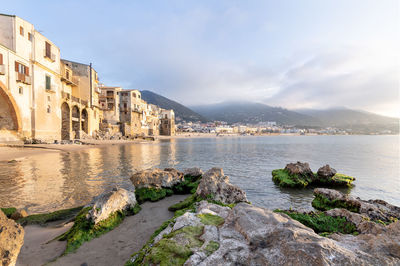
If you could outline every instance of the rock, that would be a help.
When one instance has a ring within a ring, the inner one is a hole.
[[[172,230],[175,231],[184,227],[189,226],[197,226],[201,225],[200,219],[193,213],[189,212],[187,212],[181,216],[177,218]]]
[[[327,210],[337,208],[343,208],[353,212],[359,213],[373,221],[389,223],[400,219],[400,208],[396,206],[390,204],[382,200],[373,200],[367,201],[347,195],[335,190],[322,188],[316,188],[314,191],[315,198],[312,203],[315,208],[322,210]]]
[[[285,169],[292,175],[296,175],[305,176],[313,178],[314,176],[314,175],[308,163],[302,163],[298,161],[297,163],[290,163],[286,165]]]
[[[128,190],[121,188],[115,188],[108,192],[103,193],[94,199],[92,205],[92,209],[88,213],[88,218],[92,220],[96,224],[101,221],[106,219],[113,213],[117,211],[123,211],[131,209],[129,208],[134,208],[137,203],[134,191]]]
[[[130,178],[133,184],[137,188],[171,188],[175,185],[183,181],[184,175],[183,173],[175,169],[171,168],[166,168],[163,170],[157,168],[153,169],[140,171],[136,173]]]
[[[212,197],[214,200],[219,201],[225,204],[229,204],[241,202],[247,202],[246,193],[238,187],[231,184],[228,177],[224,175],[222,168],[212,168],[204,174],[196,191],[196,195],[197,195],[203,198]]]
[[[16,221],[17,220],[25,217],[28,216],[28,212],[27,214],[26,210],[22,209],[20,210],[19,210],[13,213],[10,218]]]
[[[183,173],[184,173],[184,176],[199,177],[203,175],[203,171],[199,168],[197,167],[193,167],[195,168],[189,168],[185,169]]]
[[[381,224],[379,224],[375,222],[370,221],[370,218],[364,215],[348,211],[347,209],[342,209],[336,208],[323,212],[327,215],[334,217],[345,217],[347,221],[352,222],[356,227],[358,232],[364,234],[369,233],[376,234],[383,231],[385,227]]]
[[[22,227],[11,219],[8,219],[2,211],[0,211],[0,261],[1,265],[15,265],[19,253],[22,246],[24,242],[24,231]]]
[[[331,179],[337,172],[336,170],[332,168],[328,165],[326,165],[318,169],[317,174],[318,178],[321,179]]]

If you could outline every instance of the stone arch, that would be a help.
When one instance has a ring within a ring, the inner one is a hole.
[[[22,125],[20,113],[19,109],[13,97],[10,92],[5,85],[5,84],[0,81],[0,129],[14,130],[21,134],[22,130]]]
[[[62,116],[61,123],[61,139],[64,140],[70,140],[71,138],[70,134],[71,130],[71,111],[69,106],[68,103],[64,102],[63,103],[61,106],[61,112]]]
[[[81,127],[83,131],[87,134],[88,134],[88,113],[86,109],[83,109],[81,115]]]
[[[74,133],[74,137],[75,139],[79,139],[80,137],[80,111],[78,106],[74,105],[72,108],[72,129]]]

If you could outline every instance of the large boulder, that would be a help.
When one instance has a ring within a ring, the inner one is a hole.
[[[4,213],[0,210],[0,261],[1,265],[15,265],[19,253],[22,246],[24,242],[24,232],[23,228],[12,219],[8,219]]]
[[[144,170],[136,173],[130,178],[133,184],[137,188],[171,188],[175,185],[183,181],[184,175],[183,173],[175,169],[171,168],[166,168],[163,170],[156,168],[154,169]]]
[[[346,209],[352,212],[358,213],[362,215],[370,220],[377,222],[391,223],[396,220],[400,220],[400,207],[392,205],[382,200],[371,200],[367,201],[359,198],[355,198],[349,195],[344,194],[336,190],[323,188],[315,188],[314,191],[315,198],[312,203],[314,207],[320,210],[326,211],[331,209],[338,208]]]
[[[132,190],[128,190],[121,188],[114,188],[112,191],[105,192],[98,196],[94,198],[92,205],[91,203],[91,208],[88,213],[88,218],[92,220],[96,224],[106,219],[115,212],[120,211],[125,211],[134,208],[137,203],[134,191]]]
[[[298,161],[297,163],[291,163],[287,164],[285,168],[289,173],[291,175],[298,175],[312,178],[314,175],[308,163],[303,163]]]
[[[319,168],[317,172],[317,175],[319,179],[331,179],[337,172],[336,170],[332,168],[328,165],[326,165],[324,166]]]
[[[212,168],[204,174],[196,191],[196,195],[197,195],[203,198],[211,198],[214,200],[219,201],[225,204],[229,204],[241,202],[247,202],[246,194],[243,190],[236,186],[232,185],[229,181],[229,177],[224,175],[222,168]]]

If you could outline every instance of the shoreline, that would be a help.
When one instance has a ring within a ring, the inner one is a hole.
[[[252,137],[285,136],[289,137],[294,136],[360,136],[358,135],[322,135],[310,134],[302,135],[293,133],[284,134],[278,133],[274,134],[252,135],[224,134],[218,135],[214,133],[182,133],[172,136],[159,136],[155,137],[154,141],[144,140],[146,139],[126,140],[83,140],[81,144],[0,144],[0,163],[23,160],[32,156],[40,155],[45,153],[49,153],[72,152],[94,148],[106,147],[110,145],[148,144],[166,140],[183,139],[215,138],[236,138],[243,137],[247,138]],[[391,135],[378,135],[381,136],[393,136]],[[374,135],[364,135],[367,136],[376,136]]]

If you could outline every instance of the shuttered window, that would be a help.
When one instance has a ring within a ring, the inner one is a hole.
[[[20,35],[23,36],[24,34],[24,29],[21,25],[20,27]]]
[[[29,67],[26,66],[20,63],[16,62],[15,63],[15,71],[21,74],[25,74],[25,75],[29,76]]]
[[[49,58],[51,58],[51,44],[47,42],[45,42],[45,56]]]
[[[48,75],[46,75],[46,90],[51,90],[51,77]]]
[[[3,54],[0,54],[0,65],[3,65]]]

